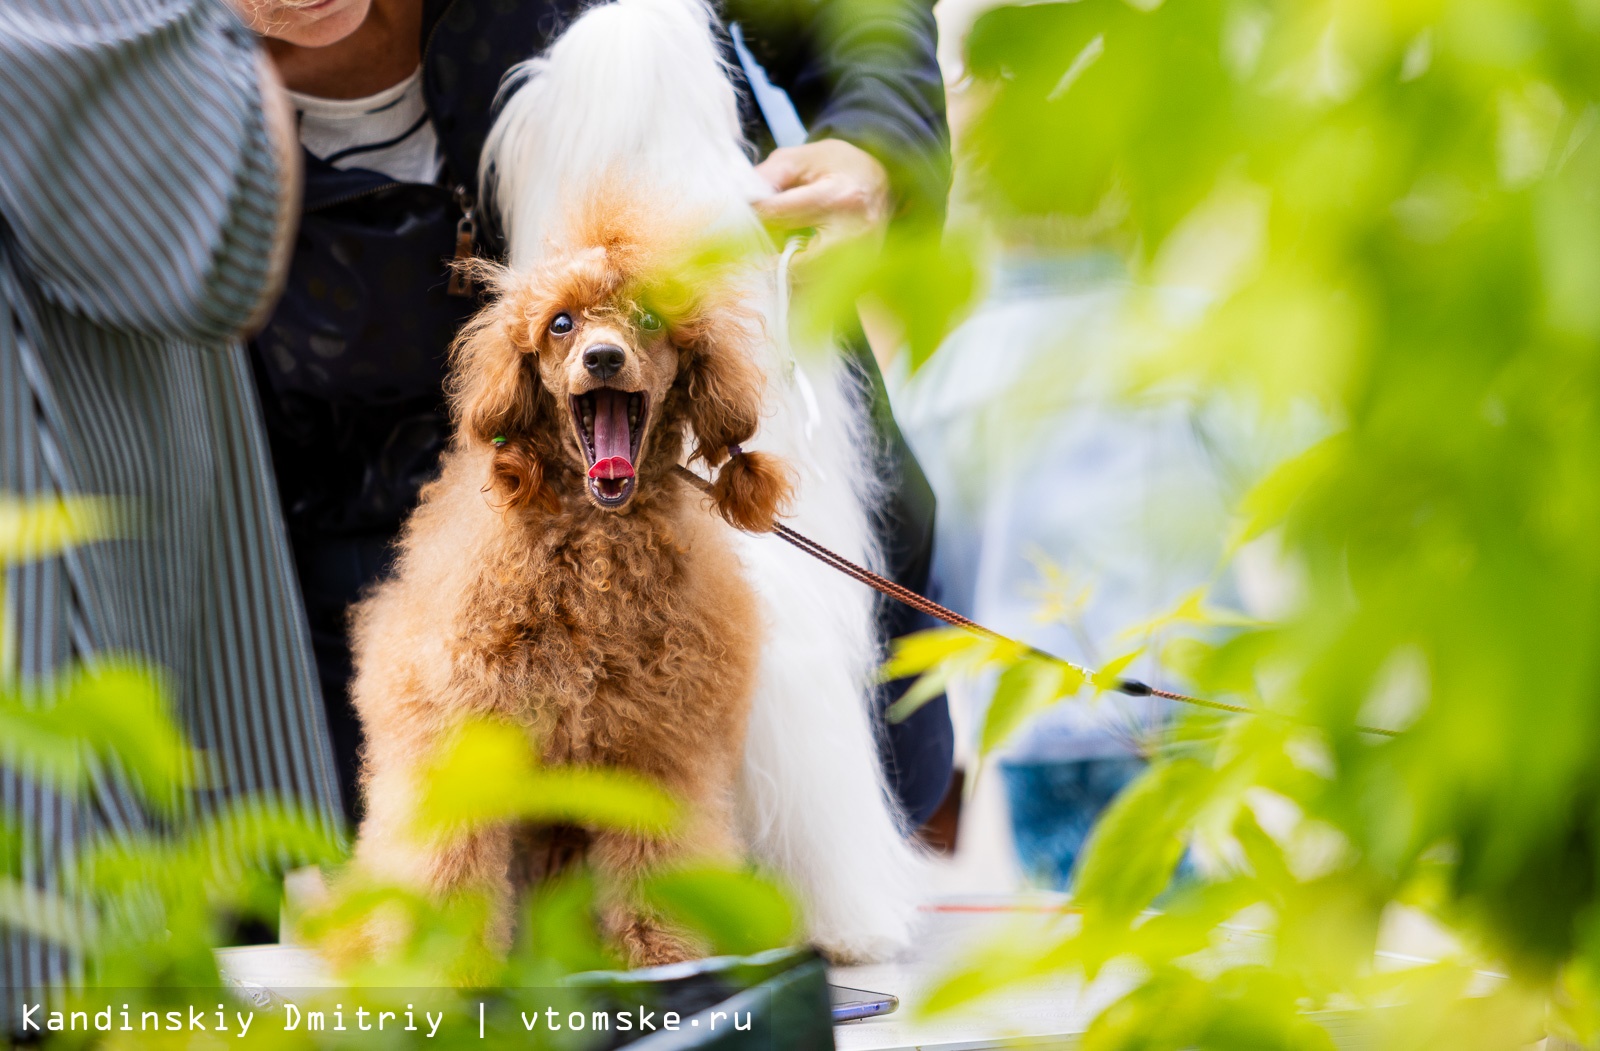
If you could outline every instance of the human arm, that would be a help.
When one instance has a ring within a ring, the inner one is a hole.
[[[283,128],[292,129],[280,107],[270,120],[262,106],[271,97],[255,40],[219,0],[7,0],[0,8],[0,125],[6,128],[6,150],[0,150],[0,224],[14,257],[45,298],[110,327],[202,340],[234,336],[259,316],[281,273],[284,222],[294,211],[295,173],[287,161]]]
[[[735,0],[729,3],[729,16],[745,23],[758,57],[794,101],[809,129],[810,142],[802,147],[776,150],[760,167],[779,192],[762,207],[774,224],[816,225],[799,219],[827,211],[849,226],[879,230],[888,218],[935,224],[941,221],[950,178],[950,157],[942,81],[935,54],[936,31],[929,5],[915,0],[829,0],[798,21],[787,22],[777,12],[786,6]]]

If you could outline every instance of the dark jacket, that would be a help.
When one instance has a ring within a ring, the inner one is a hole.
[[[472,211],[479,153],[493,118],[493,102],[506,69],[542,49],[587,4],[570,0],[425,0],[422,48],[424,96],[446,160],[440,185],[406,184],[366,170],[338,170],[307,154],[303,214],[285,294],[252,348],[280,491],[295,546],[341,758],[354,748],[354,716],[336,710],[348,675],[343,608],[382,570],[384,551],[435,469],[450,431],[442,396],[447,350],[460,325],[482,304],[472,295],[451,294],[448,266],[462,234],[474,234],[478,253],[497,255],[498,245]],[[939,221],[949,180],[949,153],[931,12],[915,0],[866,4],[837,0],[731,0],[722,13],[743,26],[748,44],[775,83],[788,90],[813,138],[841,137],[876,155],[890,171],[899,221]],[[886,411],[876,367],[856,339],[886,453],[899,484],[883,523],[896,579],[921,589],[931,554],[932,495]],[[765,135],[759,114],[745,98],[746,127],[757,144]]]

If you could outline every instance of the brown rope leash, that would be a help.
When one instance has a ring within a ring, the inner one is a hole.
[[[1228,713],[1260,715],[1262,710],[1192,696],[1154,687],[1137,679],[1121,678],[1106,680],[1101,674],[1031,645],[1000,634],[926,597],[853,562],[841,555],[780,523],[774,522],[772,531],[781,539],[836,570],[903,604],[951,625],[996,642],[1016,647],[1032,655],[1067,666],[1082,675],[1086,680],[1111,691],[1138,697],[1150,696]],[[679,476],[700,491],[709,494],[711,483],[680,465],[676,470]],[[1358,732],[1396,738],[1400,731],[1357,724]]]

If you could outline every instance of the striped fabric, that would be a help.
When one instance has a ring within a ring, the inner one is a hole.
[[[337,791],[322,709],[246,357],[235,337],[267,296],[281,189],[259,106],[255,41],[220,0],[0,0],[0,494],[101,494],[122,497],[121,539],[81,547],[58,559],[12,568],[6,580],[4,622],[14,637],[15,666],[3,671],[25,682],[110,652],[138,654],[165,669],[182,722],[203,754],[205,791],[182,804],[192,820],[239,793],[274,793],[313,810],[331,830],[340,825]],[[20,874],[34,885],[72,896],[64,880],[86,842],[152,831],[118,770],[98,770],[88,796],[63,799],[29,780],[25,760],[7,755],[0,769],[0,802],[6,823],[21,831]],[[0,988],[30,990],[82,979],[81,960],[15,930],[0,932]]]

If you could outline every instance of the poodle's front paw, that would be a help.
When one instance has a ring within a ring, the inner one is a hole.
[[[649,919],[633,918],[621,924],[615,932],[616,939],[632,967],[647,967],[681,962],[704,957],[705,951],[682,934],[668,929]]]

